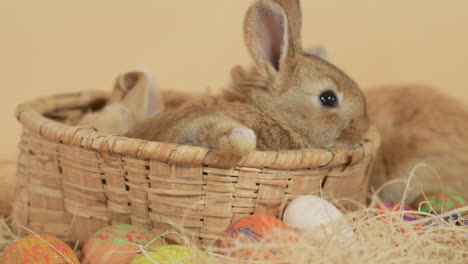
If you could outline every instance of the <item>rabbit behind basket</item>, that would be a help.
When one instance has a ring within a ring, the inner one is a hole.
[[[468,199],[468,142],[467,138],[468,124],[468,109],[460,102],[441,93],[430,87],[411,85],[401,86],[389,86],[371,89],[365,92],[367,98],[369,115],[372,123],[380,130],[382,141],[378,152],[371,177],[371,185],[376,189],[388,181],[400,178],[404,180],[418,164],[425,163],[431,167],[423,167],[415,171],[415,176],[411,182],[406,202],[410,202],[423,191],[431,191],[435,189],[446,187],[452,189],[466,199]],[[404,193],[405,183],[392,184],[383,189],[380,195],[381,199],[389,201],[399,201]]]
[[[152,117],[158,113],[162,112],[164,107],[159,89],[155,86],[151,72],[144,70],[133,70],[119,75],[116,79],[112,93],[107,104],[99,111],[86,113],[79,122],[79,125],[91,126],[100,131],[120,135],[124,135],[134,128],[138,123]]]
[[[301,16],[299,2],[295,0],[274,1],[270,0],[257,0],[250,6],[244,21],[244,33],[246,44],[255,65],[252,69],[246,70],[238,66],[232,70],[232,87],[221,95],[192,101],[180,107],[160,114],[136,127],[128,136],[149,140],[196,145],[219,149],[239,155],[245,155],[255,150],[271,150],[330,147],[336,144],[351,144],[360,140],[368,128],[369,124],[367,116],[365,99],[358,87],[349,77],[332,65],[317,57],[304,52],[300,42]]]

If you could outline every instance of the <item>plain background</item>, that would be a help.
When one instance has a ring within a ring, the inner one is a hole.
[[[25,1],[11,1],[1,0],[0,5],[0,82],[1,89],[0,116],[3,132],[0,138],[0,160],[15,160],[20,127],[14,118],[15,107],[18,103],[42,96],[91,89],[110,89],[115,76],[119,73],[138,67],[145,67],[154,72],[161,88],[189,91],[202,91],[209,87],[215,91],[225,86],[231,66],[235,64],[245,64],[249,62],[243,42],[241,24],[250,0],[185,0],[181,1],[145,0],[128,1],[108,0],[67,1],[59,0]],[[321,43],[330,49],[333,62],[354,78],[363,89],[385,84],[412,83],[433,85],[468,102],[468,1],[464,0],[394,0],[390,1],[362,0],[302,0],[304,18],[303,39],[304,46]]]

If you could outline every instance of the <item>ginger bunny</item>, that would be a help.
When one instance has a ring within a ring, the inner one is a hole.
[[[412,85],[388,86],[371,89],[365,92],[371,121],[380,131],[382,140],[381,146],[378,152],[371,177],[371,186],[377,188],[388,181],[400,178],[407,178],[410,173],[418,164],[425,163],[432,168],[424,167],[415,171],[415,176],[411,182],[406,202],[410,202],[423,191],[429,191],[440,188],[448,187],[468,200],[468,142],[467,138],[468,124],[468,109],[460,102],[430,87]],[[405,187],[405,183],[389,185],[381,191],[381,199],[391,201],[399,201],[402,197]]]
[[[251,57],[256,64],[253,68],[246,70],[237,66],[232,69],[232,87],[219,95],[191,101],[175,109],[166,111],[138,125],[128,136],[149,140],[195,145],[216,148],[239,155],[246,155],[255,150],[272,150],[331,147],[337,144],[351,144],[357,142],[368,129],[369,123],[367,115],[365,98],[355,82],[333,65],[315,56],[303,51],[301,45],[301,12],[298,0],[257,0],[249,7],[244,22],[244,38]]]
[[[163,105],[159,89],[155,85],[151,73],[145,70],[133,70],[120,75],[116,79],[112,93],[108,102],[101,111],[86,113],[79,122],[79,125],[84,125],[91,126],[100,131],[114,134],[123,135],[127,133],[134,128],[136,124],[152,117],[163,110]]]

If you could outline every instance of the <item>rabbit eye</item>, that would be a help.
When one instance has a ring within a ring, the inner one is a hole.
[[[333,91],[329,90],[326,91],[319,95],[319,97],[321,104],[325,107],[329,108],[333,108],[337,107],[338,103],[338,99],[336,95]]]

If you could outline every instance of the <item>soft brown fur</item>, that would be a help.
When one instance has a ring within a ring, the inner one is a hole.
[[[155,85],[151,73],[145,70],[132,70],[119,75],[116,79],[114,85],[110,98],[106,105],[98,111],[86,113],[77,125],[86,126],[90,126],[100,131],[113,134],[123,135],[134,129],[138,123],[152,117],[163,110],[164,107],[159,89]]]
[[[161,90],[161,95],[165,110],[173,110],[186,103],[193,100],[199,100],[207,96],[210,96],[209,93],[204,93],[206,94],[200,93],[201,94],[193,93],[189,93],[180,91],[170,90]]]
[[[336,144],[348,144],[358,141],[368,129],[368,121],[364,96],[355,83],[337,68],[317,57],[304,52],[300,43],[301,14],[298,0],[257,0],[250,6],[244,21],[244,33],[246,44],[255,65],[252,69],[245,70],[238,66],[232,70],[232,87],[220,95],[192,101],[178,108],[168,111],[140,124],[129,136],[150,140],[197,145],[220,149],[240,155],[245,155],[255,150],[271,150],[330,147]],[[339,107],[331,109],[321,106],[318,97],[325,90],[332,90],[339,95]]]
[[[468,200],[468,139],[468,112],[462,103],[439,92],[429,87],[410,85],[405,86],[391,86],[372,89],[366,92],[369,114],[372,123],[376,125],[382,135],[382,143],[371,178],[371,185],[376,188],[390,180],[407,177],[415,166],[421,163],[425,163],[432,167],[440,177],[436,176],[432,169],[424,168],[416,171],[415,177],[410,186],[409,196],[407,202],[411,202],[422,190],[427,191],[442,187],[449,187]],[[403,184],[391,185],[382,192],[382,199],[398,201],[402,196],[405,185]]]

